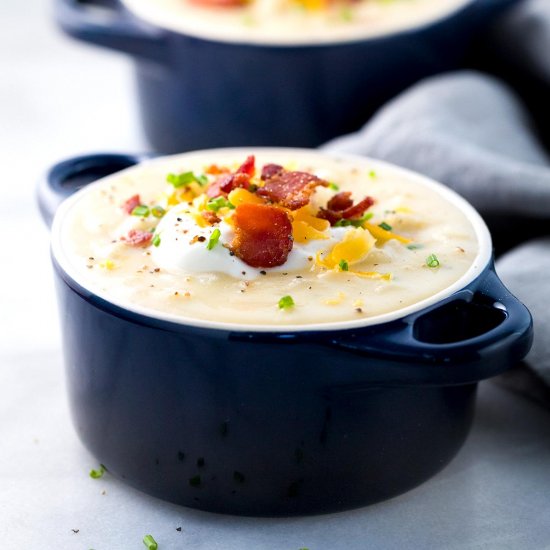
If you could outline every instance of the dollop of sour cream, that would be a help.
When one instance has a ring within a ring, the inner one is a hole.
[[[152,252],[154,260],[160,267],[175,272],[190,273],[203,273],[207,272],[222,273],[238,279],[254,279],[266,272],[291,272],[309,270],[314,264],[317,253],[329,249],[343,238],[349,227],[333,227],[326,231],[327,238],[301,243],[295,242],[286,262],[281,266],[258,269],[250,266],[231,253],[228,247],[235,235],[233,228],[223,220],[213,226],[200,227],[194,216],[185,205],[177,205],[167,212],[154,231],[162,244],[153,248]],[[221,232],[216,244],[209,249],[208,244],[216,228]]]

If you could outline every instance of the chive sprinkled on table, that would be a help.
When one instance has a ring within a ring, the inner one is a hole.
[[[143,539],[143,543],[148,550],[158,550],[158,545],[153,536],[148,534],[149,535],[145,535]]]

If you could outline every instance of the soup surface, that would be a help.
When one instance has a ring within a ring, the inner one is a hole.
[[[182,318],[251,325],[298,325],[360,320],[400,310],[441,292],[457,281],[474,265],[479,250],[476,231],[464,212],[474,212],[451,192],[429,181],[393,167],[365,159],[334,157],[303,150],[259,150],[254,151],[230,150],[205,151],[155,159],[98,181],[71,198],[57,224],[63,264],[69,273],[85,287],[115,302]]]
[[[123,0],[125,5],[138,16],[152,23],[181,33],[219,40],[282,44],[289,43],[329,42],[378,36],[430,22],[466,4],[469,0]]]

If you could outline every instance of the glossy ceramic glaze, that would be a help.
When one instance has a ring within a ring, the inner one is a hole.
[[[115,0],[56,0],[56,18],[66,32],[79,39],[128,53],[134,57],[139,101],[144,128],[149,141],[157,150],[165,153],[219,146],[262,145],[311,147],[360,127],[379,105],[420,78],[458,66],[477,31],[494,16],[517,0],[473,0],[432,23],[379,37],[319,44],[280,45],[239,42],[215,41],[166,30],[138,20]],[[102,5],[106,12],[97,15],[92,8]]]
[[[250,515],[287,515],[329,512],[364,505],[402,493],[432,476],[451,460],[464,441],[472,421],[477,381],[497,374],[516,363],[529,351],[532,334],[531,318],[526,308],[501,285],[490,260],[470,283],[428,307],[388,322],[343,329],[333,326],[318,330],[277,328],[261,332],[220,323],[199,326],[146,315],[115,304],[89,291],[63,269],[54,251],[53,257],[60,308],[69,395],[74,424],[84,444],[110,472],[137,488],[164,499],[205,510]],[[100,155],[69,160],[53,168],[41,187],[41,209],[46,212],[56,205],[47,201],[60,190],[87,181],[90,174],[105,173],[139,160],[129,156]]]

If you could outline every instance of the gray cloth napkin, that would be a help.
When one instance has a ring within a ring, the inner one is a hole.
[[[510,235],[521,233],[526,241],[516,247],[517,238],[506,247],[514,246],[497,262],[497,269],[504,282],[531,310],[535,323],[535,343],[525,362],[534,374],[527,379],[515,373],[507,377],[508,384],[535,397],[548,396],[546,389],[532,390],[538,378],[550,386],[550,156],[537,141],[525,109],[513,92],[503,83],[490,76],[468,71],[447,74],[428,79],[416,85],[389,103],[359,132],[333,140],[324,146],[325,150],[360,154],[383,159],[427,175],[449,186],[469,200],[486,218],[500,222],[497,226],[504,232],[505,241]],[[549,238],[532,239],[531,227],[536,227],[541,235],[547,234]],[[501,236],[498,228],[494,233],[494,238]],[[524,233],[518,229],[520,223]]]

